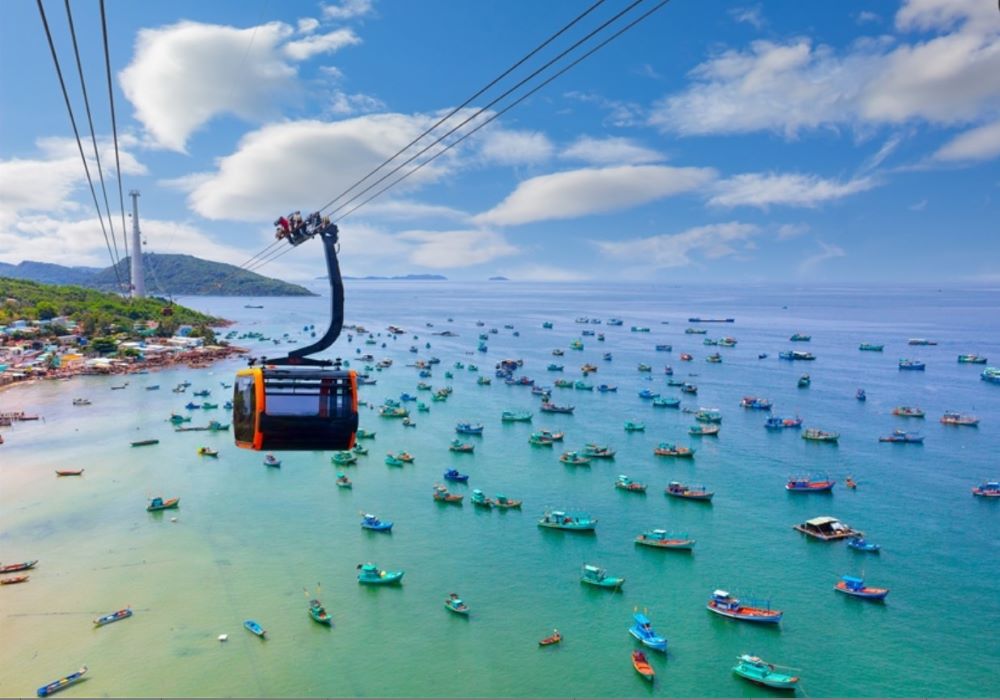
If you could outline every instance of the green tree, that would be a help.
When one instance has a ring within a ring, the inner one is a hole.
[[[35,308],[35,313],[37,319],[44,320],[49,320],[59,315],[59,309],[53,302],[44,300],[36,303]]]
[[[107,337],[98,337],[93,340],[90,346],[92,350],[100,354],[107,354],[113,352],[117,349],[117,344],[113,338]]]

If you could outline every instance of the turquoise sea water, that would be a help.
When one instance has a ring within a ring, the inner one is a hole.
[[[767,696],[729,671],[745,651],[795,669],[807,696],[996,696],[1000,504],[971,497],[970,487],[1000,475],[1000,388],[978,380],[981,366],[957,364],[958,353],[977,352],[1000,364],[1000,294],[994,291],[881,288],[683,288],[627,286],[355,282],[348,285],[348,321],[382,333],[377,347],[341,339],[336,354],[353,358],[356,349],[396,360],[361,397],[375,404],[417,389],[416,357],[440,357],[430,384],[455,387],[450,400],[417,414],[415,430],[363,408],[361,424],[378,435],[350,473],[355,488],[340,491],[326,453],[283,453],[281,470],[264,468],[261,454],[235,449],[230,434],[174,433],[166,418],[193,397],[169,391],[186,378],[221,404],[240,360],[199,371],[183,368],[129,377],[126,391],[108,390],[122,379],[80,378],[0,392],[0,409],[39,412],[46,420],[2,430],[7,442],[0,450],[0,561],[41,560],[29,583],[0,589],[0,695],[25,695],[86,663],[91,677],[61,696],[427,696]],[[302,326],[327,323],[325,299],[194,299],[180,301],[238,321],[236,328],[307,340]],[[587,381],[619,385],[616,395],[554,389],[553,401],[577,405],[573,416],[541,414],[527,387],[476,386],[476,373],[448,368],[457,360],[476,363],[485,375],[502,357],[524,358],[523,373],[548,386],[559,376],[576,379],[584,361],[600,367]],[[700,387],[682,406],[719,408],[724,416],[720,438],[689,438],[690,413],[652,407],[636,395],[645,386],[671,397],[663,366]],[[434,503],[430,491],[449,465],[471,474],[469,487],[524,500],[522,511],[491,512]],[[717,587],[770,601],[786,615],[778,628],[765,628],[723,619],[704,610]],[[666,657],[650,653],[658,678],[651,688],[631,669],[628,627],[634,610],[644,610],[671,645]],[[832,515],[864,531],[884,549],[875,556],[804,538],[790,526],[818,515]],[[566,431],[564,450],[599,441],[618,450],[616,460],[573,469],[556,461],[560,451],[531,447],[526,438],[540,426]],[[808,426],[841,432],[837,446],[807,443],[795,431],[765,432],[765,414],[738,407],[747,393],[771,398],[777,415],[801,415]],[[594,536],[548,531],[535,525],[546,506],[585,510],[600,521]],[[789,495],[782,486],[791,473],[853,474],[858,490],[837,486],[832,495]],[[654,526],[689,532],[698,542],[691,555],[636,547],[632,538]],[[884,605],[849,599],[831,589],[848,572],[892,591]],[[373,589],[357,585],[355,566],[364,561],[407,572],[401,588]],[[684,330],[691,316],[735,316],[736,324],[707,325],[709,337],[736,336],[736,348],[710,348]],[[487,427],[472,456],[447,452],[458,420],[482,421]],[[584,561],[628,579],[621,594],[592,589],[578,583]],[[667,499],[662,490],[670,480],[705,484],[717,493],[711,505]],[[316,585],[336,624],[327,630],[308,619],[304,591]],[[691,462],[653,457],[652,448],[663,439],[697,447]],[[926,435],[924,446],[879,444],[876,438],[900,426]],[[396,521],[391,536],[360,530],[359,510]],[[937,421],[949,409],[978,414],[980,428],[950,428]],[[611,484],[620,472],[650,485],[645,497],[616,491]],[[129,604],[133,618],[96,630],[90,619]],[[146,497],[180,496],[179,511],[148,515]],[[454,590],[473,608],[469,620],[448,613],[442,602]],[[533,424],[501,424],[506,408],[535,410]],[[384,466],[384,453],[406,449],[417,461],[401,469]],[[926,420],[898,419],[889,412],[901,403],[923,407]],[[780,362],[779,350],[812,350],[816,362]],[[258,619],[271,637],[263,643],[241,629],[245,618]],[[624,319],[624,327],[574,324],[577,316]],[[901,356],[925,360],[927,372],[899,372]],[[540,650],[536,643],[557,627],[564,644]],[[54,478],[59,466],[84,466],[84,478]],[[487,354],[475,352],[478,334],[492,327]],[[859,342],[885,343],[885,353],[859,353]],[[645,421],[646,433],[624,433],[625,419]],[[218,461],[195,455],[202,443],[220,449]],[[391,322],[411,332],[394,341],[383,333]],[[937,347],[909,347],[909,337],[932,337]],[[159,437],[156,447],[129,448],[129,440]],[[222,410],[195,412],[194,424],[223,416]],[[810,343],[787,342],[796,330],[813,335]],[[580,335],[584,328],[607,334],[605,343]],[[803,371],[813,376],[810,389],[795,387]],[[563,376],[545,371],[551,361],[566,365]],[[461,334],[453,339],[429,335],[446,328]],[[70,405],[78,395],[92,399],[90,408]],[[651,376],[636,372],[638,362],[654,365]],[[725,361],[709,365],[704,358],[717,350]],[[574,337],[584,340],[583,352],[568,349]],[[654,352],[657,343],[672,343],[672,353]],[[868,402],[855,401],[856,388],[866,388]]]

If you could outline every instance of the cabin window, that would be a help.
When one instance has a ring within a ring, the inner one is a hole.
[[[237,378],[234,392],[233,409],[233,422],[236,439],[242,442],[251,442],[253,438],[255,415],[255,396],[254,379],[251,375]]]
[[[353,400],[349,376],[345,373],[325,376],[293,377],[286,375],[269,377],[265,374],[266,413],[270,416],[289,416],[346,417],[353,409]]]

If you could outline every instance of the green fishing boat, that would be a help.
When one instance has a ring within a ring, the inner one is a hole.
[[[404,466],[405,462],[390,453],[391,454],[387,454],[384,461],[387,466],[396,467],[400,467]]]
[[[169,509],[176,509],[179,505],[179,498],[164,499],[161,497],[153,497],[145,509],[150,512],[159,511]]]
[[[374,431],[368,431],[364,429],[358,429],[356,435],[357,439],[374,439],[376,434]]]
[[[529,443],[533,445],[540,446],[552,447],[555,441],[550,437],[541,432],[534,432],[529,437]]]
[[[627,432],[641,432],[645,430],[645,426],[642,422],[626,421],[624,425],[624,430]]]
[[[323,624],[328,626],[332,625],[332,618],[318,599],[311,599],[309,602],[308,612],[311,618],[318,623]]]
[[[583,451],[584,456],[589,458],[608,459],[614,459],[616,451],[608,446],[600,445],[592,443],[588,443],[585,447]]]
[[[359,571],[358,578],[359,583],[370,585],[390,585],[400,583],[404,575],[405,571],[387,571],[378,569],[374,564],[367,563],[356,566]]]
[[[486,376],[479,376],[477,379],[477,384],[481,386],[486,386],[491,385],[491,378]]]
[[[589,564],[584,564],[582,568],[581,578],[581,582],[585,584],[601,588],[613,590],[620,590],[626,579],[619,577],[608,576],[605,569]]]
[[[879,352],[883,352],[884,348],[884,345],[878,344],[864,343],[859,344],[859,351]]]
[[[354,465],[357,461],[357,457],[352,451],[337,451],[330,458],[332,463],[339,466]]]
[[[355,455],[364,456],[368,455],[369,452],[367,448],[357,443],[352,450]]]
[[[793,676],[776,671],[774,665],[770,664],[755,656],[744,654],[738,657],[738,664],[731,670],[738,675],[755,683],[778,689],[794,689],[799,680],[799,676]]]
[[[527,411],[516,411],[504,410],[501,417],[503,422],[531,422],[533,414]]]

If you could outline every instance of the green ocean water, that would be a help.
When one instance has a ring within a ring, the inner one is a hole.
[[[122,379],[81,378],[0,392],[0,409],[39,412],[46,420],[2,430],[7,442],[0,449],[0,562],[40,559],[27,584],[0,588],[0,695],[32,695],[37,687],[87,664],[90,678],[60,696],[767,696],[730,672],[737,654],[751,652],[802,676],[800,696],[997,696],[1000,688],[992,669],[1000,653],[998,504],[972,498],[969,488],[999,474],[1000,389],[978,380],[979,367],[956,364],[958,352],[979,352],[1000,362],[999,294],[985,290],[737,289],[373,283],[348,283],[348,320],[380,333],[391,322],[411,332],[381,348],[341,338],[337,354],[353,358],[356,349],[396,361],[361,396],[374,404],[417,388],[416,357],[439,356],[430,384],[455,387],[451,399],[414,415],[415,430],[364,409],[361,424],[378,435],[351,474],[354,490],[337,490],[328,454],[284,452],[281,470],[264,468],[261,454],[235,449],[230,434],[174,433],[166,418],[194,397],[169,391],[184,378],[222,404],[238,361],[203,370],[178,369],[129,377],[126,391],[109,391]],[[189,299],[185,302],[238,321],[236,328],[309,341],[302,326],[327,321],[323,299]],[[523,373],[548,386],[559,376],[576,379],[584,361],[601,367],[588,381],[619,385],[616,395],[556,389],[552,400],[578,406],[574,416],[540,414],[527,387],[476,386],[476,373],[450,369],[456,360],[477,363],[484,375],[503,357],[524,358]],[[687,437],[690,414],[653,408],[635,395],[646,386],[669,396],[663,365],[700,386],[684,407],[719,407],[725,415],[719,439]],[[430,490],[450,465],[471,474],[469,487],[525,500],[522,511],[499,512],[435,504]],[[786,615],[778,628],[755,627],[709,614],[704,604],[715,587],[769,600]],[[863,530],[884,549],[877,557],[801,537],[790,526],[817,515],[833,515]],[[638,608],[671,643],[667,657],[651,654],[658,680],[650,687],[631,669],[628,627]],[[792,432],[765,432],[764,415],[737,406],[746,393],[771,397],[777,415],[802,415],[806,425],[841,432],[839,446],[809,444]],[[542,426],[566,431],[565,450],[600,441],[619,450],[615,461],[575,469],[558,463],[558,451],[529,446],[529,432]],[[706,364],[702,336],[683,334],[689,316],[736,316],[737,323],[709,327],[709,336],[734,335],[739,341],[719,365]],[[827,495],[789,495],[782,486],[790,473],[853,474],[861,486]],[[595,536],[542,530],[535,523],[547,506],[585,510],[600,521]],[[691,555],[635,547],[633,537],[654,526],[689,532],[699,542]],[[831,588],[847,572],[892,590],[884,606],[845,598]],[[402,587],[359,587],[354,566],[367,561],[407,572]],[[717,493],[711,506],[667,499],[662,489],[672,480],[706,484]],[[578,583],[584,561],[628,579],[620,594],[596,590]],[[473,456],[447,452],[458,419],[486,423]],[[815,363],[786,363],[776,358],[794,331],[811,332]],[[336,621],[329,630],[309,620],[303,588],[317,591]],[[693,462],[657,459],[651,449],[663,439],[697,447]],[[919,430],[927,439],[922,447],[878,444],[877,437],[897,427]],[[977,413],[979,429],[947,428],[936,420],[949,409]],[[395,521],[392,535],[361,531],[359,510]],[[650,485],[646,496],[621,493],[611,485],[620,472]],[[90,619],[129,604],[133,618],[95,630]],[[446,612],[442,600],[454,590],[473,608],[469,620]],[[177,512],[146,514],[145,498],[180,496]],[[921,405],[929,418],[908,423],[889,414],[896,404]],[[500,412],[507,408],[535,410],[532,424],[501,424]],[[387,468],[384,453],[406,449],[417,458],[413,466]],[[257,619],[270,633],[265,643],[241,629],[244,618]],[[573,323],[577,316],[624,319],[623,328]],[[898,357],[923,358],[927,372],[898,372]],[[85,477],[55,479],[54,467],[82,466]],[[536,647],[555,627],[566,637],[558,648]],[[224,418],[222,410],[194,412],[193,424]],[[883,354],[857,352],[858,342],[885,342]],[[626,418],[645,421],[646,433],[623,433]],[[478,334],[492,327],[487,354],[475,352]],[[939,346],[912,348],[907,337],[939,339]],[[195,454],[202,444],[220,449],[217,461]],[[155,447],[129,448],[129,440],[159,437]],[[639,361],[654,365],[649,381],[635,370]],[[580,335],[584,328],[607,334],[605,343]],[[795,387],[802,371],[813,376],[809,390]],[[550,361],[566,364],[564,375],[545,372]],[[91,407],[72,407],[77,395],[92,399]],[[460,334],[453,339],[429,335],[446,328]],[[867,388],[868,402],[854,400],[856,387]],[[672,353],[654,352],[656,343],[672,343]],[[630,325],[650,326],[650,334],[629,332]],[[580,336],[583,352],[567,349]]]

